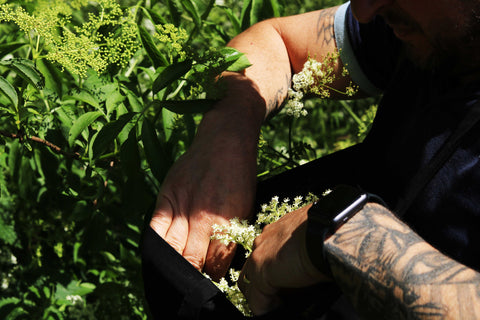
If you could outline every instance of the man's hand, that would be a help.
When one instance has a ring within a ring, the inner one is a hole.
[[[280,304],[278,296],[279,291],[284,288],[297,288],[306,287],[322,281],[329,281],[329,279],[314,267],[307,254],[305,243],[306,233],[307,213],[311,204],[286,215],[276,222],[265,227],[261,235],[256,238],[253,251],[244,265],[239,279],[238,286],[245,296],[253,313],[259,315],[272,310]]]
[[[195,140],[190,148],[171,168],[162,186],[150,226],[178,252],[184,256],[196,269],[206,271],[213,279],[217,279],[225,274],[233,257],[234,245],[227,247],[216,241],[210,241],[213,224],[224,224],[234,217],[246,218],[252,211],[256,182],[256,154],[258,135],[265,111],[264,101],[247,85],[248,94],[232,95],[218,104],[216,108],[206,113],[199,127]],[[242,88],[240,83],[237,87]]]

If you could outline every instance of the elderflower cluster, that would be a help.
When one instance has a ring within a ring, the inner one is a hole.
[[[181,60],[185,59],[187,54],[184,48],[186,43],[188,39],[188,34],[185,29],[174,26],[173,24],[168,23],[163,25],[156,25],[155,27],[157,31],[154,35],[164,46],[166,46],[172,55],[178,55]]]
[[[130,10],[123,10],[115,0],[99,0],[93,1],[78,0],[71,2],[64,0],[55,0],[51,1],[38,1],[36,8],[32,13],[27,12],[20,6],[13,4],[0,5],[0,22],[13,22],[25,33],[30,42],[35,44],[35,55],[45,54],[46,58],[59,64],[74,74],[84,76],[89,68],[101,73],[110,65],[118,65],[124,68],[140,45],[137,38],[137,28],[134,12]],[[90,12],[86,14],[85,21],[82,25],[74,25],[72,17],[76,9],[80,15],[84,7],[94,4],[99,12],[94,13]],[[61,34],[57,31],[61,29]]]
[[[284,109],[287,115],[296,117],[297,118],[308,114],[307,110],[305,110],[303,100],[306,95],[315,95],[324,98],[330,97],[331,90],[332,91],[348,96],[353,96],[358,89],[352,85],[349,85],[344,92],[334,89],[331,85],[336,80],[335,71],[335,66],[339,56],[338,51],[337,53],[328,55],[320,62],[310,57],[305,63],[301,71],[292,77],[292,88],[289,89],[287,97],[287,101]],[[344,67],[342,74],[344,76],[348,73]]]
[[[246,251],[247,258],[253,250],[253,243],[255,239],[261,232],[263,226],[270,224],[278,220],[285,215],[317,200],[316,195],[310,194],[306,197],[298,196],[294,198],[293,202],[288,198],[281,200],[276,196],[271,199],[269,203],[261,205],[261,212],[257,214],[257,218],[254,224],[250,225],[247,220],[240,220],[236,218],[231,219],[229,225],[220,225],[216,224],[212,226],[213,230],[212,239],[216,239],[227,245],[231,243],[235,243],[243,246]],[[239,289],[237,283],[240,272],[233,269],[229,270],[230,279],[221,278],[219,282],[213,282],[239,310],[245,315],[250,316],[251,312],[244,296]],[[211,279],[208,275],[204,275],[208,278]]]
[[[217,282],[213,282],[226,296],[239,311],[243,314],[247,316],[251,316],[253,315],[249,307],[245,297],[242,293],[238,287],[237,282],[239,278],[240,272],[233,269],[229,269],[229,281],[223,277]],[[211,280],[211,278],[207,275],[205,276]]]

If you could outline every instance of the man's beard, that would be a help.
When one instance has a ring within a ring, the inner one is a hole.
[[[451,27],[457,31],[454,37],[450,32],[440,32],[430,41],[431,51],[427,56],[420,56],[413,46],[405,43],[406,53],[417,66],[424,70],[434,71],[449,75],[456,78],[470,78],[476,76],[480,73],[480,16],[476,13],[480,11],[480,4],[476,4],[474,9],[470,9],[468,14],[469,18],[463,26],[457,25]],[[450,33],[449,36],[444,35]]]

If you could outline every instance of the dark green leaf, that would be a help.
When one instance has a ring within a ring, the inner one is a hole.
[[[14,109],[18,109],[18,97],[17,93],[15,89],[4,77],[0,76],[0,92],[4,94],[11,102],[13,105]]]
[[[166,59],[157,48],[152,37],[148,31],[142,26],[140,26],[139,29],[140,36],[142,44],[151,62],[156,69],[162,66],[169,65]]]
[[[45,87],[54,91],[61,98],[63,94],[63,89],[62,85],[64,76],[52,63],[47,60],[43,59],[37,59],[37,66],[38,70],[42,73],[45,79]]]
[[[23,42],[11,42],[13,43],[8,43],[0,44],[0,58],[1,58],[8,54],[25,45],[27,44]]]
[[[174,0],[167,0],[168,12],[169,12],[174,25],[177,26],[179,26],[181,22],[181,17],[182,13],[178,6],[176,1]]]
[[[38,89],[42,89],[44,85],[44,80],[43,76],[34,65],[32,61],[25,59],[11,59],[13,60],[0,61],[0,64],[14,71],[21,77],[28,82]]]
[[[180,79],[184,75],[191,69],[192,65],[192,60],[186,60],[186,61],[175,63],[163,69],[160,73],[156,78],[153,84],[152,89],[153,94],[156,94],[164,88],[176,80]]]
[[[167,22],[165,18],[156,12],[148,8],[142,7],[142,11],[143,15],[153,22],[153,24],[166,24]]]
[[[122,168],[127,177],[133,177],[137,176],[140,171],[141,161],[139,153],[137,137],[136,136],[136,130],[131,130],[129,134],[128,139],[122,144],[120,154],[120,159]]]
[[[82,90],[65,97],[64,96],[64,100],[71,99],[86,103],[100,110],[100,104],[97,98],[95,97],[87,91],[83,90]]]
[[[100,130],[93,143],[92,148],[92,158],[96,159],[107,150],[107,149],[114,141],[125,126],[133,117],[136,113],[128,113],[123,115],[116,120],[108,123]]]
[[[135,95],[132,91],[125,88],[122,88],[122,90],[127,96],[128,101],[132,111],[135,112],[142,112],[144,108],[142,101]]]
[[[200,28],[202,23],[201,20],[198,10],[195,4],[190,0],[180,0],[181,3],[183,8],[185,9],[193,20],[196,26]]]
[[[95,112],[88,112],[80,116],[73,124],[69,132],[68,142],[71,147],[74,143],[79,134],[80,134],[99,117],[102,116],[102,113],[98,111],[93,111]]]
[[[208,99],[200,99],[196,100],[191,100],[169,101],[161,101],[155,100],[157,106],[163,107],[175,113],[181,114],[204,113],[212,108],[213,104],[217,101]]]
[[[159,140],[155,130],[151,123],[146,118],[143,123],[142,130],[142,139],[144,147],[146,159],[148,163],[153,174],[158,182],[162,182],[172,162],[170,158],[167,155],[164,147]]]

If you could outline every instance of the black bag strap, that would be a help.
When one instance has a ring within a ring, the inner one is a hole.
[[[423,189],[452,155],[468,132],[480,121],[480,99],[470,107],[470,108],[466,115],[437,153],[430,161],[424,169],[419,171],[412,179],[404,197],[399,201],[397,206],[394,211],[398,217],[402,217],[406,212]]]

